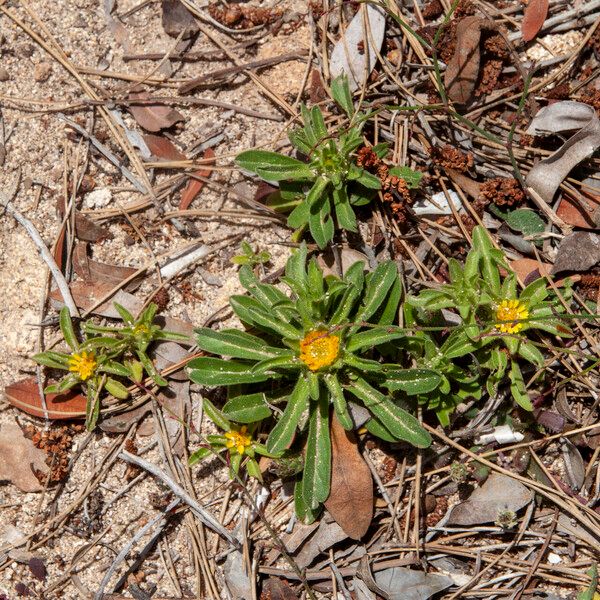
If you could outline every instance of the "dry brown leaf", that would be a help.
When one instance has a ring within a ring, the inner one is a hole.
[[[150,134],[144,134],[143,138],[150,151],[154,157],[168,161],[174,161],[187,160],[187,157],[178,149],[174,145],[171,141],[164,137]]]
[[[569,271],[580,272],[585,272],[600,262],[600,235],[590,232],[576,232],[564,237],[558,248],[554,265],[551,272],[553,275],[560,273]]]
[[[349,537],[353,539],[360,539],[367,531],[373,516],[373,482],[369,468],[359,452],[355,434],[344,429],[334,415],[331,421],[332,467],[331,489],[329,498],[324,502],[325,506],[331,515]]]
[[[75,271],[86,283],[94,285],[99,283],[102,284],[108,284],[114,287],[137,272],[137,269],[132,268],[106,264],[90,259],[87,255],[87,244],[80,243],[75,246],[73,254],[73,267]],[[130,290],[134,289],[140,285],[140,278],[137,278],[127,284],[125,289]]]
[[[138,124],[145,129],[151,132],[157,132],[163,129],[168,128],[180,121],[184,120],[183,115],[171,107],[160,104],[145,104],[133,104],[127,108]],[[129,100],[146,100],[150,99],[149,93],[144,92],[138,92],[130,94]]]
[[[298,596],[290,586],[288,582],[282,579],[275,577],[270,577],[263,583],[261,598],[265,597],[271,600],[297,600]]]
[[[39,389],[35,378],[28,378],[12,384],[5,388],[5,397],[10,404],[31,415],[38,417],[45,417],[39,393]],[[54,420],[75,419],[85,418],[86,400],[85,396],[72,390],[62,394],[47,394],[45,398],[49,418]]]
[[[205,185],[205,182],[195,179],[191,177],[182,193],[179,205],[179,210],[186,210]],[[192,173],[193,175],[206,178],[210,176],[212,169],[203,168]],[[215,154],[213,150],[210,148],[204,152],[203,158],[206,159],[214,159]],[[215,162],[213,160],[209,162]]]
[[[46,454],[43,450],[36,448],[32,441],[26,438],[17,422],[13,420],[2,424],[0,428],[0,481],[9,481],[24,492],[38,492],[44,490],[32,469],[47,475],[48,468],[45,462]]]
[[[528,258],[521,258],[510,262],[511,269],[516,273],[522,282],[526,285],[542,277],[550,274],[551,264],[543,263],[537,260]]]
[[[600,202],[595,198],[590,198],[583,195],[576,199],[571,198],[566,195],[563,195],[556,213],[559,218],[566,223],[573,226],[588,229],[597,229],[600,224]]]
[[[164,30],[169,36],[177,38],[183,33],[182,39],[188,39],[198,32],[199,28],[191,12],[178,0],[162,0],[162,25]]]
[[[542,27],[548,13],[548,0],[530,0],[525,10],[521,26],[522,37],[525,42],[529,42],[530,40],[534,39]]]
[[[447,65],[444,78],[444,82],[450,99],[460,104],[466,104],[472,96],[479,74],[480,64],[480,42],[482,29],[485,21],[480,17],[470,16],[459,20],[456,31],[456,50]]]

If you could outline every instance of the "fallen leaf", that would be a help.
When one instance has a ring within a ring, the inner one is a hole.
[[[568,514],[561,512],[558,517],[556,530],[565,534],[570,538],[574,537],[582,541],[590,547],[592,548],[596,548],[600,546],[600,538],[592,533],[592,530],[589,530],[580,525],[576,521],[572,521]]]
[[[164,137],[150,134],[144,134],[143,138],[150,151],[154,157],[167,161],[174,161],[187,160],[187,158],[181,151],[177,149],[171,141]]]
[[[198,25],[191,12],[178,0],[162,0],[162,25],[164,30],[169,36],[177,38],[183,33],[182,39],[188,39],[200,31]]]
[[[106,228],[98,224],[91,219],[83,215],[79,211],[75,210],[75,237],[83,241],[92,242],[96,242],[105,239],[109,239],[113,237],[112,233]],[[57,202],[57,206],[59,214],[63,219],[65,211],[64,198],[61,196]],[[64,236],[64,231],[66,227],[66,222],[60,234]]]
[[[444,81],[450,100],[464,105],[471,98],[479,75],[480,63],[480,44],[481,34],[484,23],[482,17],[470,16],[460,20],[456,29],[456,50],[447,65],[444,77]]]
[[[9,481],[24,492],[38,492],[44,489],[33,472],[32,468],[46,475],[49,469],[45,462],[47,454],[34,446],[33,442],[25,437],[17,422],[13,420],[0,425],[0,481]]]
[[[524,15],[521,26],[522,37],[525,42],[529,42],[536,37],[543,25],[548,13],[548,0],[529,0],[524,12]]]
[[[495,522],[500,511],[508,510],[516,512],[533,500],[533,493],[521,483],[510,477],[493,472],[482,486],[474,490],[469,499],[452,508],[447,523],[449,525],[471,525]]]
[[[114,287],[120,284],[125,280],[135,274],[138,270],[130,267],[125,267],[105,264],[91,259],[87,256],[87,244],[82,243],[78,243],[75,247],[73,254],[73,267],[75,271],[86,283],[93,284],[108,284]],[[125,289],[132,290],[139,286],[141,282],[139,276],[126,284]]]
[[[122,433],[127,431],[133,423],[140,421],[145,415],[151,411],[150,403],[147,402],[142,405],[134,409],[115,415],[103,418],[98,425],[101,430],[110,433]],[[148,425],[148,433],[142,434],[143,435],[149,435],[155,432],[153,424]],[[140,433],[139,427],[136,433]],[[146,424],[145,421],[142,426]]]
[[[475,200],[479,199],[482,184],[453,169],[445,168],[445,170],[450,179],[468,195]]]
[[[335,45],[332,51],[330,61],[330,69],[331,77],[335,78],[344,73],[348,76],[348,81],[351,92],[363,85],[376,64],[377,56],[381,49],[384,37],[386,12],[381,8],[370,4],[362,4],[340,39]],[[369,26],[364,28],[367,21]]]
[[[45,581],[47,574],[46,568],[43,561],[36,557],[32,557],[28,562],[28,566],[33,576],[40,581]]]
[[[298,597],[287,581],[276,577],[270,577],[263,583],[261,598],[265,597],[271,600],[297,600]]]
[[[574,232],[563,239],[558,247],[557,254],[554,265],[551,271],[552,275],[568,271],[581,272],[588,270],[597,264],[600,260],[600,235],[590,232]]]
[[[35,378],[27,378],[5,387],[5,398],[12,405],[26,413],[38,417],[45,417],[39,393],[39,389]],[[86,402],[86,397],[74,390],[61,394],[46,394],[45,398],[49,418],[54,420],[77,419],[85,418]]]
[[[358,448],[355,434],[344,429],[334,415],[331,422],[332,466],[331,489],[329,498],[324,503],[330,514],[350,538],[358,540],[366,533],[373,517],[373,483],[371,473]]]
[[[190,178],[185,188],[182,193],[179,205],[179,210],[186,210],[205,185],[205,182],[190,177]],[[207,178],[211,175],[212,169],[207,168],[203,168],[192,173],[194,176]],[[215,154],[213,150],[210,148],[203,153],[203,159],[214,159]],[[210,164],[214,162],[214,160],[210,160]]]
[[[571,101],[562,101],[544,108],[537,114],[527,132],[554,133],[580,128],[578,132],[568,139],[560,148],[547,158],[536,163],[526,176],[526,184],[539,194],[542,199],[550,204],[557,189],[573,168],[581,162],[592,155],[600,145],[600,122],[593,108],[585,104]]]
[[[127,108],[138,124],[143,128],[151,132],[157,132],[161,130],[172,126],[178,122],[184,120],[183,115],[171,107],[160,104],[150,104],[152,103],[136,104],[132,104]],[[149,94],[145,92],[136,92],[129,95],[129,101],[142,100],[150,100]]]
[[[562,198],[556,212],[557,216],[564,222],[575,227],[590,229],[597,229],[600,225],[600,202],[595,198],[591,198],[582,194],[578,199],[572,198],[565,193]]]
[[[570,487],[575,491],[579,491],[583,486],[585,478],[585,466],[581,455],[578,449],[571,441],[566,438],[561,438],[560,442],[561,444],[562,456],[565,467],[565,474]]]
[[[528,258],[515,259],[509,263],[511,268],[517,275],[522,282],[526,285],[542,277],[549,275],[551,270],[551,265],[547,263],[543,263],[537,260]]]
[[[295,559],[296,563],[301,570],[310,565],[317,556],[339,542],[348,538],[347,535],[337,522],[322,518],[315,532],[301,549]]]
[[[403,567],[395,567],[375,573],[374,578],[377,585],[381,591],[385,593],[386,600],[426,600],[435,594],[448,588],[453,584],[453,580],[449,577],[433,573],[427,573]]]
[[[558,433],[563,431],[565,426],[565,418],[558,413],[553,411],[542,409],[534,410],[534,416],[538,425],[540,425],[552,433]]]

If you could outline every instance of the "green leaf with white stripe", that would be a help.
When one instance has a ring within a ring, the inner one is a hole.
[[[214,354],[229,356],[235,358],[254,360],[259,361],[276,357],[287,353],[285,349],[268,346],[263,340],[240,330],[232,329],[217,331],[207,328],[199,328],[194,330],[197,335],[197,345],[201,349]]]
[[[298,160],[284,155],[268,151],[258,150],[251,150],[240,153],[236,158],[235,161],[240,168],[255,173],[264,179],[277,181],[291,179],[296,180],[311,179],[315,176],[308,165]]]
[[[400,390],[409,395],[427,394],[437,388],[441,382],[442,378],[438,372],[427,369],[401,369],[399,370],[390,370],[385,373],[386,378],[382,385],[392,391]]]
[[[283,414],[269,435],[266,444],[268,451],[274,454],[281,452],[290,446],[293,440],[297,426],[301,419],[304,412],[308,409],[309,403],[309,386],[306,378],[300,377],[290,395],[285,409]]]
[[[316,508],[328,498],[330,490],[331,470],[331,442],[329,430],[329,404],[327,395],[323,394],[311,408],[311,413],[309,421],[309,428],[305,453],[305,461],[303,477],[303,497],[308,507],[312,509]]]
[[[274,315],[261,308],[249,307],[246,310],[253,322],[279,333],[284,338],[295,340],[299,340],[303,337],[302,333],[290,324],[281,320]]]
[[[223,408],[223,414],[229,419],[238,423],[252,423],[261,421],[271,416],[272,412],[268,405],[265,393],[259,393],[237,396],[227,401]]]
[[[59,324],[61,332],[66,342],[72,350],[78,351],[79,343],[75,334],[72,321],[69,310],[66,306],[61,309],[59,317]]]
[[[231,360],[225,360],[209,357],[199,357],[187,363],[190,370],[189,376],[191,380],[198,384],[213,387],[246,383],[256,383],[266,381],[278,376],[272,373],[266,374],[253,372],[252,365],[245,363],[241,363]]]
[[[329,391],[337,418],[340,423],[345,430],[351,430],[354,428],[354,424],[350,415],[342,386],[341,386],[337,377],[334,373],[324,375],[324,380],[327,388]]]
[[[388,261],[379,265],[371,274],[367,281],[366,288],[362,305],[359,309],[355,318],[357,322],[366,321],[373,315],[386,299],[389,292],[398,277],[398,272],[396,264],[392,261]],[[354,332],[361,325],[357,325],[353,329]]]
[[[397,439],[407,441],[417,447],[428,447],[431,443],[431,437],[415,417],[395,404],[363,379],[358,378],[346,387],[353,394],[362,401],[365,406]]]
[[[350,336],[347,340],[345,346],[347,351],[354,352],[363,348],[372,348],[384,343],[397,339],[400,339],[406,337],[406,333],[401,331],[391,331],[386,328],[374,328]]]

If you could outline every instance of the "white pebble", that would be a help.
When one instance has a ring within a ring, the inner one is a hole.
[[[112,198],[112,192],[107,188],[101,188],[94,190],[86,195],[84,201],[84,205],[88,208],[102,208],[107,206],[111,202]]]

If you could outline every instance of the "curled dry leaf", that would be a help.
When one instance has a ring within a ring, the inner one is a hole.
[[[176,161],[187,160],[187,157],[178,149],[174,145],[171,141],[164,137],[150,134],[145,134],[143,138],[150,151],[154,157],[167,161]]]
[[[39,389],[35,378],[28,378],[7,386],[5,390],[5,398],[12,405],[26,413],[38,417],[45,417],[39,393]],[[85,396],[72,390],[62,394],[49,394],[45,395],[46,404],[49,418],[54,420],[77,419],[85,418],[86,402]]]
[[[586,271],[600,262],[600,235],[590,232],[574,232],[563,239],[558,247],[557,254],[554,265],[551,272],[552,275],[569,271],[580,272]]]
[[[541,29],[548,13],[548,0],[530,0],[526,7],[521,27],[522,36],[524,41],[528,42],[535,38]]]
[[[200,30],[191,12],[178,0],[162,0],[162,25],[164,30],[169,36],[177,38],[183,33],[182,39],[188,39],[194,35]]]
[[[44,490],[32,469],[46,475],[49,469],[45,462],[46,454],[43,450],[36,448],[32,441],[26,438],[17,422],[13,420],[2,424],[0,428],[0,481],[10,481],[23,492],[38,492]]]
[[[480,488],[475,489],[468,500],[459,504],[452,508],[447,523],[449,525],[476,525],[496,521],[499,511],[508,510],[516,512],[528,504],[533,498],[533,493],[521,483],[510,477],[501,474],[493,473]]]
[[[377,57],[383,43],[385,28],[385,11],[379,7],[371,4],[361,4],[359,9],[340,39],[335,45],[331,55],[330,64],[330,71],[332,79],[344,73],[348,76],[348,81],[351,92],[363,85],[375,65]]]
[[[577,198],[572,198],[564,194],[556,211],[557,216],[564,222],[575,227],[590,229],[597,229],[600,225],[600,202],[598,198],[581,195]]]
[[[360,539],[367,531],[373,517],[373,484],[370,471],[359,451],[354,433],[345,430],[334,415],[331,421],[332,467],[331,489],[329,498],[325,502],[325,506],[331,515],[349,537],[353,539]]]
[[[560,441],[563,460],[565,467],[565,472],[569,485],[573,490],[578,491],[583,487],[585,479],[585,465],[582,457],[577,447],[567,438],[561,438]]]
[[[296,600],[298,597],[287,581],[276,577],[269,577],[263,585],[261,599],[263,596],[272,600]]]
[[[447,65],[444,77],[444,81],[449,98],[456,103],[463,104],[467,103],[472,95],[479,75],[480,63],[480,44],[481,34],[485,22],[481,17],[469,16],[459,20],[456,31],[456,50]]]
[[[543,263],[535,259],[525,258],[521,258],[510,262],[510,267],[517,275],[522,282],[526,285],[540,278],[550,274],[551,264]]]
[[[186,210],[205,185],[205,182],[195,179],[194,176],[206,178],[210,176],[212,169],[208,168],[202,168],[192,173],[192,175],[182,193],[179,205],[179,210]],[[203,159],[210,159],[210,163],[214,163],[214,151],[210,148],[204,152]]]
[[[128,108],[129,111],[139,125],[143,128],[151,132],[157,132],[163,129],[168,128],[180,121],[184,120],[183,115],[171,107],[161,104],[143,103],[141,104],[131,104]],[[129,101],[142,100],[150,100],[149,94],[145,92],[137,92],[130,94]]]
[[[453,585],[453,580],[449,577],[433,573],[428,573],[403,567],[395,567],[375,573],[374,579],[379,589],[385,593],[384,597],[388,600],[426,600]]]
[[[331,521],[326,518],[322,518],[315,532],[310,538],[307,543],[303,545],[295,559],[296,563],[299,568],[303,569],[311,564],[318,555],[327,550],[335,544],[343,540],[347,539],[347,535],[341,527],[335,521]]]
[[[593,108],[585,104],[571,101],[562,101],[544,108],[537,114],[527,131],[528,133],[541,134],[556,133],[576,129],[580,129],[549,157],[535,164],[526,177],[526,184],[541,196],[544,200],[550,204],[556,191],[571,170],[582,161],[591,156],[600,146],[600,122]]]
[[[76,273],[88,284],[108,284],[112,286],[116,286],[136,273],[138,269],[113,265],[109,265],[90,259],[87,255],[87,244],[80,243],[75,246],[73,254],[73,267]],[[134,289],[140,285],[140,280],[137,278],[127,284],[126,289],[130,290]]]

